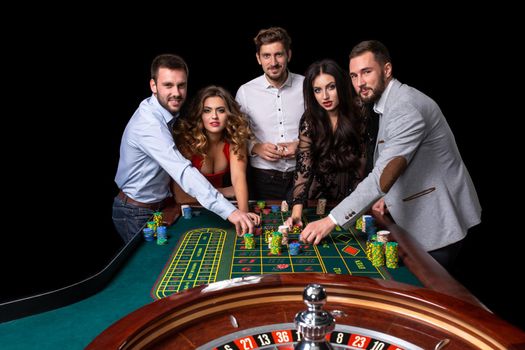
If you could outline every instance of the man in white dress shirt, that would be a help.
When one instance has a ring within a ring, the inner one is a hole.
[[[251,170],[250,189],[252,198],[263,199],[287,199],[293,183],[293,176],[296,164],[295,153],[298,142],[298,129],[300,119],[304,111],[303,92],[303,86],[304,76],[289,72],[287,68],[292,55],[290,38],[285,29],[278,27],[260,30],[254,39],[256,47],[256,59],[263,69],[264,74],[239,87],[236,97],[237,102],[241,105],[242,111],[248,116],[255,139],[250,143],[249,148]]]
[[[121,142],[119,163],[115,181],[121,191],[114,199],[112,216],[117,231],[126,243],[135,236],[156,210],[161,210],[172,197],[170,190],[170,178],[177,182],[185,192],[197,199],[204,207],[235,224],[238,235],[253,231],[254,225],[247,214],[237,209],[217,191],[197,169],[193,167],[190,161],[180,154],[173,140],[171,128],[186,98],[188,69],[184,60],[177,55],[165,54],[157,56],[152,62],[150,86],[153,95],[142,102],[126,126]]]

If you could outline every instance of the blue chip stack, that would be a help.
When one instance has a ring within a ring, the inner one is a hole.
[[[159,245],[163,245],[167,244],[167,230],[166,226],[159,226],[157,229],[157,244]]]
[[[153,229],[149,228],[144,228],[143,230],[143,234],[145,241],[153,241],[154,239],[154,233]]]
[[[368,240],[371,240],[371,236],[376,234],[377,230],[375,219],[370,215],[363,215],[362,227],[362,231],[366,233],[367,235]]]

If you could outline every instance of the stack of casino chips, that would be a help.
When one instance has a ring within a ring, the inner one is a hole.
[[[166,245],[167,243],[167,230],[166,226],[158,226],[157,229],[157,244],[160,245]]]
[[[377,230],[375,223],[375,219],[370,215],[363,215],[362,224],[362,232],[366,233],[369,240],[371,236],[376,234]]]
[[[264,231],[264,239],[265,243],[270,243],[271,240],[272,230],[268,228],[267,227]]]
[[[147,223],[147,227],[151,229],[153,232],[154,237],[158,236],[157,235],[156,231],[157,229],[157,225],[155,221],[148,221]]]
[[[288,235],[289,227],[286,225],[282,225],[278,227],[278,231],[282,234],[282,243],[283,245],[287,245],[288,243]]]
[[[389,268],[397,268],[398,266],[398,243],[396,242],[388,242],[387,241],[385,250],[386,260],[386,267]]]
[[[369,240],[367,240],[366,243],[366,247],[365,252],[368,260],[371,261],[372,261],[372,244],[373,242]]]
[[[316,214],[319,215],[324,215],[325,213],[326,206],[327,200],[323,198],[319,198],[318,201],[316,209]]]
[[[362,224],[363,218],[362,216],[360,217],[356,220],[355,229],[359,231],[362,231]]]
[[[155,222],[157,227],[162,226],[163,216],[162,212],[158,211],[157,211],[153,213],[153,221]]]
[[[274,255],[279,255],[281,254],[282,246],[281,248],[282,242],[282,235],[280,232],[276,231],[272,233],[272,237],[269,248],[270,248],[270,253]]]
[[[384,243],[387,243],[389,240],[390,231],[386,230],[379,230],[381,231],[377,231],[377,241]]]
[[[289,254],[295,256],[300,254],[300,250],[301,246],[300,243],[296,242],[293,242],[288,245],[289,249]]]
[[[372,261],[372,243],[378,240],[376,235],[372,235],[366,242],[366,245],[365,252],[369,261]]]
[[[383,243],[379,242],[375,241],[377,242],[372,242],[371,250],[372,252],[372,265],[376,267],[383,266],[385,265],[385,256],[383,247]]]
[[[154,231],[150,228],[147,227],[143,229],[143,234],[145,241],[153,241],[154,239]]]
[[[244,237],[245,249],[253,249],[255,248],[255,244],[254,235],[250,233],[246,233],[243,237]]]

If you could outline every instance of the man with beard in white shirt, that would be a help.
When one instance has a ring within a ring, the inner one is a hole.
[[[287,68],[292,56],[291,45],[291,39],[285,29],[277,27],[260,30],[254,39],[256,47],[256,59],[263,69],[264,74],[250,81],[239,88],[235,98],[240,105],[242,112],[246,114],[249,120],[251,129],[255,137],[251,142],[249,146],[250,163],[252,168],[250,176],[251,198],[262,199],[276,199],[280,200],[289,198],[293,182],[293,177],[296,164],[295,155],[298,143],[298,129],[300,119],[304,111],[303,92],[303,86],[304,76],[292,73]]]

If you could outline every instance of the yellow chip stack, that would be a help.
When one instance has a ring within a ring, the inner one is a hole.
[[[282,235],[280,232],[276,231],[272,233],[272,238],[270,244],[270,250],[271,254],[277,255],[281,255]]]
[[[250,233],[245,233],[244,236],[245,249],[253,249],[255,248],[255,244],[254,235]]]
[[[162,212],[158,211],[157,211],[153,213],[153,219],[157,227],[162,226],[163,216]]]
[[[372,243],[372,265],[376,267],[383,266],[385,265],[385,256],[383,247],[383,243],[377,241]]]
[[[363,218],[362,216],[358,218],[355,225],[356,230],[362,231],[362,226]]]
[[[369,261],[372,261],[372,243],[374,242],[366,240],[366,245],[366,250],[365,248],[366,255]]]
[[[398,266],[398,243],[396,242],[387,242],[386,245],[385,253],[386,257],[386,264],[387,268],[397,268]]]
[[[264,234],[264,239],[265,243],[270,243],[271,238],[270,240],[270,238],[272,233],[272,231],[268,229],[265,229]]]

